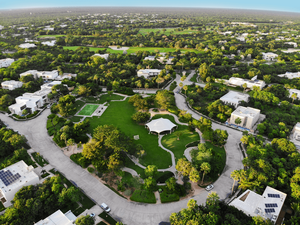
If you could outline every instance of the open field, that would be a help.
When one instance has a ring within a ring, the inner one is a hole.
[[[167,30],[163,32],[162,30],[163,28],[159,28],[147,29],[141,28],[143,29],[140,29],[139,33],[143,35],[146,35],[147,33],[160,31],[161,34],[170,35],[171,31],[174,34],[187,34],[196,33],[199,31],[197,30],[190,30],[186,29],[182,31],[175,31],[176,28],[165,28]]]
[[[89,104],[87,104],[78,114],[78,115],[91,116],[95,110],[99,107],[99,105]]]
[[[96,97],[97,98],[90,96],[83,99],[81,100],[83,100],[87,103],[103,104],[104,103],[111,100],[120,100],[124,99],[124,97],[119,95],[114,94],[110,95],[107,94],[103,95],[102,95],[98,101],[98,98]]]
[[[172,163],[170,154],[162,149],[158,145],[158,138],[156,135],[148,134],[148,130],[142,125],[137,124],[130,118],[135,112],[135,108],[127,101],[115,102],[110,102],[108,107],[102,115],[101,117],[94,117],[88,118],[90,122],[90,133],[92,134],[94,129],[100,125],[113,125],[119,128],[123,132],[127,135],[133,138],[134,135],[139,135],[139,140],[136,140],[136,143],[141,145],[147,154],[140,159],[140,163],[146,166],[149,165],[156,165],[160,169],[168,168]]]
[[[160,52],[174,52],[178,50],[174,48],[168,48],[150,47],[130,47],[127,51],[128,54],[135,53],[139,51],[144,51],[155,52],[155,50],[158,50]],[[106,49],[108,53],[123,53],[123,50],[113,50],[109,48],[105,48],[89,47],[90,51],[104,50]],[[83,46],[63,46],[64,49],[67,49],[75,51],[76,49],[80,47],[85,47]],[[201,53],[200,52],[195,49],[180,49],[183,53],[188,51],[197,53]]]

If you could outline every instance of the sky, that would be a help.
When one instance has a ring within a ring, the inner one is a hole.
[[[152,0],[148,1],[134,0],[110,0],[106,1],[102,0],[47,0],[0,0],[0,9],[28,8],[49,7],[65,7],[72,6],[70,7],[85,6],[128,6],[145,7],[149,6],[154,7],[183,7],[216,8],[226,8],[249,9],[270,10],[275,11],[300,12],[300,0],[283,0],[285,1],[277,0],[204,0]]]

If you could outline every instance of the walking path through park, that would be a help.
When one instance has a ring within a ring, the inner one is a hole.
[[[130,202],[116,194],[110,189],[100,182],[87,171],[82,169],[80,166],[71,161],[53,141],[48,135],[46,127],[47,117],[50,113],[50,109],[46,109],[41,115],[34,119],[27,121],[15,121],[4,114],[0,114],[0,119],[9,125],[13,130],[18,130],[20,134],[25,135],[30,145],[35,151],[40,153],[49,163],[51,167],[55,168],[63,174],[70,180],[74,181],[85,193],[99,205],[103,202],[107,203],[112,210],[110,214],[114,217],[120,219],[124,224],[137,225],[152,225],[157,224],[162,221],[169,221],[169,217],[173,212],[177,212],[187,207],[188,198],[181,201],[165,204],[146,204]],[[238,147],[238,144],[243,133],[219,124],[213,123],[212,125],[213,129],[226,129],[229,135],[227,143],[225,146],[226,152],[226,164],[223,172],[214,184],[215,188],[212,190],[216,191],[221,199],[227,198],[231,192],[232,180],[229,176],[233,170],[242,169],[242,155]],[[187,107],[184,97],[175,91],[175,98],[177,107],[182,110],[187,110],[196,120],[201,116],[194,112]],[[192,196],[193,199],[197,200],[198,204],[204,204],[209,192],[203,191]]]

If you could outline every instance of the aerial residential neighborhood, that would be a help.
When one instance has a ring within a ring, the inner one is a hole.
[[[127,2],[118,3],[121,7],[104,7],[94,2],[46,2],[44,6],[36,0],[30,0],[27,5],[7,2],[0,7],[0,225],[37,225],[162,225],[207,224],[211,225],[232,224],[280,224],[291,225],[300,224],[300,165],[300,33],[300,6],[274,2],[271,9],[255,1],[238,3],[226,2],[227,8],[216,8],[222,4],[215,2],[214,8],[204,8],[204,3],[181,2],[178,6],[173,2],[156,3],[151,1],[148,8],[138,4],[134,7]],[[166,3],[173,7],[161,7]]]

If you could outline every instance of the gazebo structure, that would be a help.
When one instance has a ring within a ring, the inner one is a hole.
[[[165,132],[171,133],[176,127],[177,129],[177,125],[176,125],[169,120],[164,118],[160,118],[151,121],[144,126],[149,130],[149,133],[157,133],[158,135],[162,133],[167,133]]]

